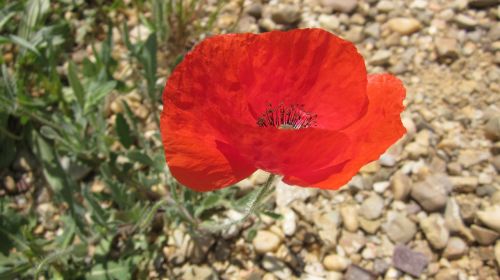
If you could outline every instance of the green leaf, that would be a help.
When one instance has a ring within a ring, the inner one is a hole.
[[[41,54],[33,44],[29,42],[25,39],[15,35],[10,35],[10,39],[13,43],[18,44],[18,45],[31,51],[37,55],[37,56],[41,56]]]
[[[262,215],[263,214],[270,217],[275,220],[280,220],[284,217],[282,215],[271,211],[262,211]]]
[[[97,265],[93,267],[91,271],[87,275],[86,280],[122,280],[131,279],[131,275],[129,265],[120,263],[112,262],[105,262],[107,263]]]
[[[42,126],[40,129],[40,133],[47,138],[50,139],[54,140],[55,139],[59,139],[61,138],[59,134],[51,127],[47,126]]]
[[[92,85],[90,89],[89,90],[89,94],[86,96],[84,110],[84,114],[88,114],[93,108],[95,106],[101,102],[103,98],[105,98],[108,93],[116,87],[116,81],[110,81],[97,85]]]
[[[74,192],[76,189],[76,182],[72,180],[68,173],[67,175],[60,164],[56,151],[35,131],[33,133],[34,151],[36,155],[40,160],[42,164],[44,176],[56,195],[56,197],[67,203],[71,214],[81,232],[86,232],[84,225],[83,218],[73,197]]]
[[[127,155],[129,159],[134,162],[138,162],[144,164],[144,165],[154,167],[154,163],[152,159],[146,154],[140,151],[136,150],[132,151],[130,151]]]
[[[68,67],[68,76],[69,82],[72,88],[77,101],[81,108],[83,108],[85,104],[85,93],[82,85],[78,77],[76,69],[76,65],[71,61],[70,60]]]
[[[133,140],[130,128],[127,122],[121,113],[116,114],[115,125],[115,129],[118,136],[120,142],[124,147],[128,149],[133,143]]]

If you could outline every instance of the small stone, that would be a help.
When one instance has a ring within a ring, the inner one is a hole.
[[[347,231],[342,231],[342,233],[341,237],[339,241],[339,244],[349,256],[359,252],[365,245],[366,241],[364,236],[362,234],[352,233],[351,233]]]
[[[458,44],[456,39],[454,38],[437,38],[435,43],[436,49],[438,56],[441,61],[452,60],[450,61],[457,59],[459,55],[458,48]]]
[[[375,234],[378,230],[380,227],[381,223],[381,219],[377,220],[369,220],[362,217],[359,217],[358,219],[361,227],[365,232],[371,234]]]
[[[468,16],[461,14],[460,14],[456,16],[454,20],[457,24],[459,27],[470,30],[475,28],[477,25],[478,24],[476,20]]]
[[[11,176],[8,175],[3,178],[3,185],[8,193],[16,193],[17,189],[16,187],[16,183],[12,176]]]
[[[281,239],[275,234],[269,231],[265,230],[261,230],[259,231],[258,231],[255,237],[252,242],[256,252],[261,254],[269,252],[273,252],[277,250],[277,249],[281,243]]]
[[[472,225],[471,228],[472,233],[474,236],[477,242],[482,245],[490,245],[494,243],[500,236],[499,234],[492,230],[476,225]]]
[[[411,180],[407,175],[402,172],[396,172],[391,179],[391,186],[395,200],[399,200],[403,201],[406,200],[411,190],[411,184],[412,184]]]
[[[257,19],[261,17],[262,13],[262,4],[260,3],[253,3],[251,4],[245,8],[245,12],[249,15]]]
[[[340,207],[340,214],[342,218],[343,224],[344,226],[348,231],[355,232],[358,230],[359,226],[358,219],[357,220],[358,214],[358,210],[356,206],[356,205],[351,204],[347,204]]]
[[[427,211],[436,211],[442,209],[446,204],[448,198],[448,194],[451,190],[453,186],[447,176],[443,174],[435,174],[427,177],[424,181],[413,184],[411,192],[411,196]]]
[[[485,135],[487,138],[493,141],[497,141],[500,140],[500,116],[496,116],[489,119],[486,123],[484,127]]]
[[[469,229],[465,226],[460,213],[460,208],[458,204],[455,199],[456,198],[451,197],[448,201],[446,205],[444,217],[445,217],[445,222],[448,229],[452,232],[458,232],[465,236],[469,241],[474,241],[474,237]]]
[[[369,63],[375,66],[380,66],[387,65],[392,54],[391,51],[382,49],[383,50],[378,50],[371,58]]]
[[[360,214],[364,217],[371,220],[374,220],[380,217],[382,214],[384,206],[384,201],[379,195],[373,194],[375,195],[371,195],[368,199],[364,200],[361,206],[360,210]]]
[[[458,237],[451,237],[448,241],[448,243],[446,247],[443,252],[443,256],[448,259],[451,260],[458,259],[465,255],[468,249],[468,247],[465,241]]]
[[[354,43],[359,43],[363,41],[364,37],[363,31],[363,27],[361,26],[356,25],[352,25],[346,33],[345,31],[345,39]]]
[[[435,280],[457,280],[459,279],[458,272],[454,270],[449,268],[446,268],[439,271],[438,272],[435,276]]]
[[[404,244],[412,240],[417,231],[417,227],[416,227],[415,223],[402,214],[398,213],[384,225],[384,229],[388,236],[393,242],[398,243],[402,243]]]
[[[378,23],[374,23],[367,25],[364,30],[364,33],[369,36],[374,38],[377,39],[380,37],[380,24]],[[395,160],[396,159],[392,156],[387,160],[390,160],[390,164],[392,164],[392,162],[396,163]],[[380,161],[383,159],[381,158],[385,155],[381,155],[383,156],[378,160]],[[381,164],[383,165],[382,161]],[[392,166],[394,165],[389,165]]]
[[[451,176],[453,177],[449,177],[449,178],[453,185],[453,190],[457,192],[465,193],[469,193],[474,192],[479,184],[479,181],[477,177],[467,176]]]
[[[266,271],[270,272],[279,279],[284,280],[290,279],[292,275],[292,272],[290,268],[282,261],[275,257],[268,254],[266,254],[262,259],[262,266]]]
[[[482,8],[486,8],[498,5],[498,0],[469,0],[468,3],[469,7],[481,9]]]
[[[485,152],[473,150],[460,150],[458,158],[458,161],[463,167],[468,168],[475,165],[487,160],[491,157],[490,156],[489,152]]]
[[[348,268],[347,272],[344,276],[344,280],[373,280],[377,279],[377,277],[374,273],[354,264],[351,264]]]
[[[320,0],[321,5],[326,8],[329,12],[333,12],[336,11],[344,13],[351,13],[356,9],[357,5],[357,0]]]
[[[375,273],[378,275],[382,275],[389,269],[390,265],[390,264],[383,259],[380,259],[378,258],[374,260],[373,268]]]
[[[305,188],[296,186],[292,186],[287,184],[280,180],[276,186],[276,203],[278,207],[285,207],[294,201],[304,201],[313,196],[319,191],[313,188]]]
[[[445,225],[445,221],[441,215],[436,213],[432,213],[429,217],[425,218],[420,221],[420,226],[425,234],[426,238],[432,246],[433,248],[438,249],[443,249],[447,244],[449,237],[449,232]]]
[[[424,254],[413,251],[407,247],[402,245],[397,245],[394,250],[393,259],[393,263],[396,268],[411,275],[415,277],[420,277],[420,276],[428,263],[428,259]]]
[[[283,233],[288,236],[292,236],[296,231],[297,227],[297,223],[296,222],[297,218],[295,212],[289,208],[285,208],[283,215],[283,223],[282,225],[283,229]]]
[[[318,19],[319,22],[321,26],[329,30],[329,31],[333,31],[337,30],[340,26],[340,22],[338,18],[334,15],[321,14]]]
[[[301,14],[299,9],[298,6],[294,5],[289,5],[284,4],[276,6],[272,9],[271,14],[271,19],[276,23],[280,24],[284,24],[286,25],[295,23],[299,21],[301,17]]]
[[[340,256],[335,254],[331,254],[326,256],[323,261],[323,264],[327,270],[341,272],[346,270],[347,268],[351,263],[351,262],[348,258]]]
[[[207,280],[214,280],[218,279],[217,275],[213,269],[206,265],[202,265],[204,266],[188,266],[184,271],[182,275],[182,279],[191,280],[196,280],[200,279]]]
[[[393,18],[388,21],[388,25],[390,29],[402,35],[409,35],[418,31],[421,29],[421,25],[419,21],[415,19],[411,18],[404,18],[401,17],[397,18]]]
[[[477,212],[476,215],[479,220],[485,225],[490,228],[500,233],[500,205],[495,205],[488,207],[483,210]]]
[[[376,7],[378,10],[379,11],[383,13],[387,13],[395,9],[395,5],[394,2],[386,0],[382,0],[377,3]]]

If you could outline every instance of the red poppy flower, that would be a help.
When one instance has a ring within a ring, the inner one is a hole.
[[[166,159],[172,174],[181,183],[197,191],[208,191],[226,187],[247,177],[257,169],[261,169],[284,176],[284,181],[290,184],[328,189],[337,189],[351,179],[363,165],[377,159],[387,148],[404,135],[405,131],[400,119],[400,114],[404,108],[402,102],[405,96],[405,89],[398,79],[388,74],[367,75],[363,59],[352,44],[320,29],[302,29],[284,32],[276,31],[260,34],[232,34],[211,37],[203,41],[192,50],[176,68],[168,79],[163,95],[164,108],[161,117],[161,130]]]

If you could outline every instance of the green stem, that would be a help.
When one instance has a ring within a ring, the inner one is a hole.
[[[215,232],[223,230],[229,228],[230,226],[244,222],[247,219],[261,206],[262,206],[263,202],[267,196],[271,193],[270,189],[274,180],[276,176],[275,174],[270,174],[265,184],[259,191],[256,195],[254,199],[249,202],[242,218],[220,225],[201,225],[201,228],[207,230],[211,232]]]

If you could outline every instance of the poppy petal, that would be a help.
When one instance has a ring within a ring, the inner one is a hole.
[[[228,186],[240,181],[250,175],[255,171],[255,167],[245,159],[241,157],[237,150],[223,141],[214,137],[213,129],[196,119],[195,115],[180,110],[174,106],[168,106],[168,102],[161,118],[161,131],[165,154],[166,159],[171,173],[180,183],[197,191],[210,191]]]
[[[341,169],[338,165],[333,164],[329,171],[331,172],[329,178],[312,184],[304,179],[296,177],[289,177],[285,178],[285,182],[289,184],[300,185],[306,185],[326,189],[337,189],[347,183],[359,170],[364,165],[379,158],[388,148],[406,133],[406,131],[401,121],[400,114],[404,110],[403,102],[405,95],[405,89],[401,81],[395,77],[389,74],[376,74],[368,76],[368,84],[367,91],[369,102],[367,113],[360,119],[341,132],[349,136],[351,145],[346,151],[352,159],[347,161]]]

